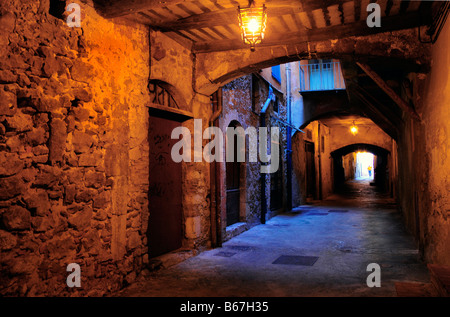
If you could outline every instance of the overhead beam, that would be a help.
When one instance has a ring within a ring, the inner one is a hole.
[[[411,116],[420,121],[421,119],[417,112],[392,89],[381,77],[366,64],[360,63],[361,62],[356,62],[357,65],[377,84],[396,104],[404,111],[410,114]]]
[[[111,18],[123,16],[136,13],[142,11],[148,10],[181,4],[185,4],[191,2],[196,2],[193,0],[94,0],[95,5],[101,15],[107,18]],[[300,11],[311,11],[325,8],[329,6],[342,4],[350,0],[331,0],[327,1],[307,0],[266,0],[265,3],[268,8],[279,6],[290,6],[292,9]]]
[[[222,10],[213,11],[195,15],[169,22],[165,21],[155,21],[150,25],[153,27],[162,30],[175,30],[198,29],[215,26],[226,25],[232,23],[237,23],[237,6],[235,7]],[[328,2],[314,1],[273,0],[265,2],[267,9],[267,15],[269,19],[286,15],[294,15],[303,12],[307,12],[308,14],[317,9],[321,9],[328,13],[327,7],[337,3],[339,5],[349,0],[333,0]],[[310,21],[314,25],[314,20],[311,14]]]
[[[392,113],[391,109],[387,109],[374,104],[374,98],[358,84],[358,66],[353,62],[342,60],[342,71],[345,78],[346,88],[347,93],[350,105],[355,113],[361,113],[366,116],[367,116],[381,128],[385,132],[393,138],[396,139],[398,134],[397,128],[402,124],[402,119]],[[365,104],[365,107],[361,106]]]
[[[279,34],[279,36],[267,36],[265,40],[257,46],[268,46],[297,44],[312,41],[318,41],[338,39],[354,36],[365,36],[379,33],[412,28],[422,25],[428,24],[430,15],[425,12],[408,12],[400,16],[391,16],[382,18],[381,23],[382,27],[368,27],[365,20],[347,24],[321,28],[317,28],[308,30]],[[196,52],[207,52],[233,50],[240,49],[244,49],[249,47],[237,39],[226,40],[207,42],[198,42],[194,44],[193,50]]]
[[[372,105],[377,108],[384,117],[395,126],[404,121],[403,120],[400,113],[399,115],[397,109],[390,107],[391,103],[389,102],[384,103],[383,101],[376,98],[370,93],[362,85],[358,84],[358,85],[354,86],[354,90],[362,95]]]
[[[397,124],[393,124],[386,116],[382,111],[375,106],[360,92],[354,87],[351,86],[347,88],[351,97],[350,99],[352,103],[357,103],[353,96],[357,98],[360,102],[366,106],[364,109],[360,108],[366,116],[367,116],[381,128],[385,132],[394,139],[397,140],[398,133],[398,129],[399,125]],[[355,104],[356,108],[359,105]]]
[[[145,10],[159,8],[164,7],[170,5],[174,5],[186,2],[186,0],[98,0],[94,1],[96,9],[98,10],[100,14],[107,18],[111,18],[123,16],[136,13]]]
[[[237,8],[223,9],[225,10],[216,11],[195,15],[169,22],[158,22],[151,24],[151,27],[158,29],[162,31],[177,30],[200,29],[210,27],[226,25],[236,23],[237,25],[238,21]],[[268,18],[272,18],[284,15],[292,14],[296,13],[295,8],[288,6],[282,6],[278,7],[267,7],[267,12]]]

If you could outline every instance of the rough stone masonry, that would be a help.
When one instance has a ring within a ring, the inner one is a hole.
[[[83,6],[83,28],[68,28],[64,21],[49,14],[49,1],[1,1],[0,7],[0,295],[101,295],[133,281],[146,259],[145,228],[142,210],[148,211],[147,191],[148,181],[147,119],[145,108],[149,70],[148,29],[142,26],[113,24],[99,17],[91,7]],[[78,263],[82,270],[81,288],[68,289],[65,282],[67,265],[72,262]]]

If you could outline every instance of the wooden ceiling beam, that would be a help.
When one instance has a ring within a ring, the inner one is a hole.
[[[376,72],[371,69],[369,65],[358,62],[356,64],[386,93],[402,110],[410,114],[411,116],[420,121],[421,119],[417,112],[392,89]]]
[[[368,27],[365,20],[347,24],[288,33],[279,34],[279,36],[273,37],[267,36],[265,40],[257,46],[263,47],[268,46],[296,44],[312,41],[318,41],[344,38],[354,36],[365,36],[385,32],[413,28],[421,25],[425,25],[429,23],[429,19],[424,18],[431,16],[424,12],[407,12],[400,17],[396,16],[385,17],[381,19],[381,23],[382,27]],[[193,49],[196,52],[202,52],[223,51],[247,48],[249,47],[236,39],[230,40],[226,40],[210,42],[198,42],[194,44]]]
[[[111,18],[129,15],[142,11],[158,8],[166,7],[179,4],[185,4],[191,2],[196,2],[193,0],[94,0],[95,7],[98,10],[100,14],[107,18]],[[324,9],[329,6],[342,4],[351,0],[330,0],[326,1],[316,0],[265,0],[264,2],[268,8],[280,6],[288,6],[297,11],[312,11],[318,9]]]
[[[347,89],[350,96],[350,102],[354,107],[358,108],[368,117],[376,124],[386,133],[397,141],[398,129],[402,123],[400,122],[393,123],[387,116],[374,105],[359,91],[353,86],[349,86]],[[361,107],[361,103],[365,106],[366,107]]]
[[[111,18],[123,16],[140,12],[141,11],[152,9],[159,8],[171,5],[174,5],[186,2],[186,0],[95,0],[94,3],[95,7],[99,12],[102,15],[107,18]]]
[[[164,31],[167,30],[177,30],[198,29],[217,26],[226,25],[238,22],[237,8],[233,8],[229,9],[210,12],[202,14],[190,16],[186,18],[177,20],[176,21],[155,23],[151,24],[151,27]],[[267,10],[268,17],[271,18],[295,13],[292,7],[286,6],[281,7],[268,7]]]

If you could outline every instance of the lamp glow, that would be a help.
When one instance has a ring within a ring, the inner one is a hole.
[[[354,122],[353,121],[353,125],[350,127],[350,132],[354,135],[356,135],[358,131],[358,129]]]
[[[253,0],[249,2],[249,7],[245,8],[238,7],[238,12],[239,26],[241,31],[241,35],[242,39],[245,44],[249,44],[251,51],[255,51],[255,45],[261,43],[264,38],[265,28],[266,30],[267,18],[266,9],[265,5],[258,7],[254,6]]]
[[[252,32],[250,33],[255,34],[258,30],[259,26],[257,20],[255,18],[251,18],[248,24],[248,28],[249,32]]]

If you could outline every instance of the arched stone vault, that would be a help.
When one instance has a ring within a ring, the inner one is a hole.
[[[196,72],[195,85],[198,92],[209,95],[219,87],[234,79],[267,67],[303,59],[330,58],[330,57],[349,61],[369,60],[374,58],[379,59],[399,60],[407,67],[416,72],[423,72],[428,70],[430,63],[428,45],[423,44],[418,41],[418,34],[416,29],[408,29],[399,31],[382,33],[368,36],[350,37],[341,39],[320,41],[269,47],[258,47],[254,53],[247,49],[228,51],[201,53],[196,53]]]
[[[369,35],[285,45],[257,47],[256,51],[252,52],[248,49],[200,53],[196,53],[188,49],[173,39],[158,31],[151,31],[150,51],[152,56],[150,78],[163,80],[174,86],[183,95],[197,117],[209,117],[208,97],[220,87],[233,80],[250,73],[256,72],[263,68],[303,59],[330,58],[340,59],[345,80],[350,103],[346,110],[352,113],[370,117],[375,122],[387,133],[396,140],[398,133],[398,127],[402,125],[403,111],[395,105],[386,107],[380,111],[380,106],[360,99],[354,91],[358,86],[358,67],[355,62],[369,63],[373,62],[385,65],[390,65],[405,74],[427,72],[430,66],[429,49],[429,44],[420,43],[418,39],[418,30],[414,29],[403,30]]]

